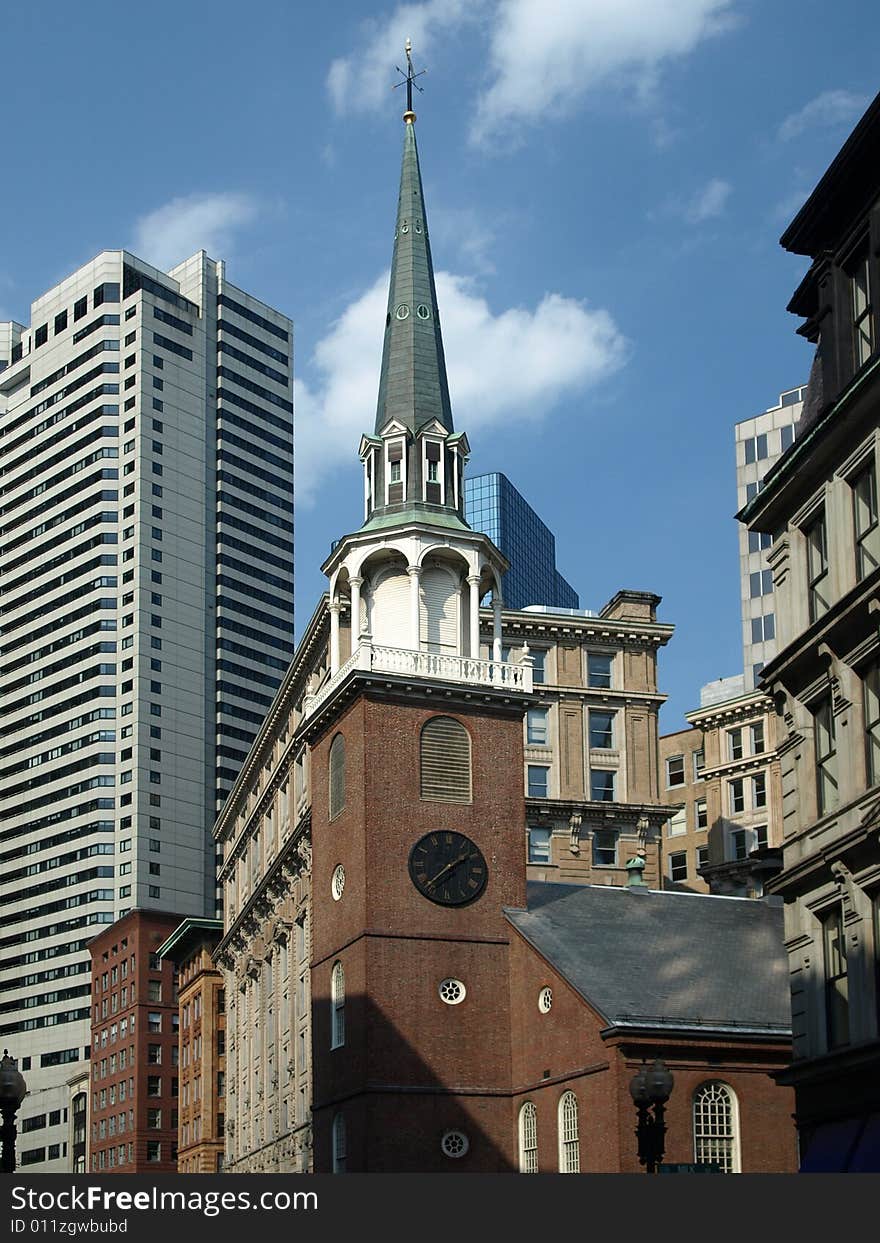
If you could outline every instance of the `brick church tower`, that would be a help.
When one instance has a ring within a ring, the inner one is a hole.
[[[532,689],[530,658],[515,666],[500,659],[501,578],[508,564],[493,543],[464,522],[463,473],[469,450],[465,435],[454,431],[416,142],[410,53],[401,179],[375,429],[361,439],[365,513],[361,528],[339,540],[323,569],[330,581],[330,679],[303,705],[312,785],[312,1010],[314,1167],[316,1171],[500,1171],[515,1168],[515,1119],[511,1102],[509,926],[501,908],[526,906],[522,717]],[[491,590],[496,604],[492,660],[479,658],[479,601]]]

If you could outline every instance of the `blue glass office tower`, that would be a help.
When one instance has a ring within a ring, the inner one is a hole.
[[[542,605],[552,608],[579,608],[579,596],[557,570],[555,560],[555,537],[505,475],[496,472],[465,478],[465,517],[471,527],[489,536],[511,563],[503,582],[504,603],[507,608],[520,609],[532,605]]]

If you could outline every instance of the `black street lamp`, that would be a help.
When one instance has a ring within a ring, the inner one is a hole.
[[[8,1055],[5,1049],[0,1064],[0,1114],[2,1114],[2,1126],[0,1126],[0,1141],[2,1145],[0,1156],[0,1173],[13,1173],[15,1168],[15,1142],[17,1133],[15,1125],[15,1116],[27,1092],[26,1082],[17,1068],[16,1060]]]
[[[637,1109],[638,1119],[636,1130],[639,1162],[646,1167],[646,1173],[657,1173],[664,1154],[666,1128],[664,1107],[670,1096],[674,1085],[673,1076],[661,1059],[657,1058],[650,1068],[644,1064],[630,1082],[630,1093]]]

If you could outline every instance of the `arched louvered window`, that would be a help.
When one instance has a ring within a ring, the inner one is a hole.
[[[331,981],[331,1048],[335,1049],[345,1044],[345,983],[344,970],[341,962],[336,961],[332,970]]]
[[[580,1173],[580,1161],[578,1123],[578,1108],[577,1097],[573,1091],[566,1091],[560,1099],[558,1109],[559,1167],[561,1173]]]
[[[344,737],[338,733],[331,744],[329,756],[329,818],[333,818],[343,810],[345,803],[345,748]]]
[[[450,717],[439,716],[428,719],[422,730],[420,742],[420,794],[422,799],[442,802],[467,803],[472,802],[471,751],[470,736],[462,724]]]
[[[725,1173],[740,1173],[740,1145],[737,1097],[727,1085],[719,1082],[709,1082],[701,1085],[694,1094],[693,1105],[694,1148],[695,1163],[714,1163]]]
[[[531,1102],[525,1102],[521,1108],[519,1114],[519,1167],[521,1173],[538,1173],[537,1135],[537,1115],[536,1106]]]
[[[344,1116],[338,1112],[333,1119],[332,1130],[332,1170],[333,1174],[346,1172],[346,1129]]]

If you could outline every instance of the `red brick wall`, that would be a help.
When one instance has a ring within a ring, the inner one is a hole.
[[[316,1169],[329,1168],[329,1126],[339,1103],[371,1085],[387,1085],[388,1093],[345,1102],[350,1169],[490,1170],[506,1167],[511,1159],[509,1117],[510,1052],[507,947],[510,930],[500,908],[525,905],[524,795],[522,785],[522,714],[520,710],[452,709],[398,697],[361,696],[316,746],[312,754],[313,929],[312,978]],[[428,901],[415,889],[408,872],[409,852],[422,834],[450,828],[474,839],[486,858],[490,878],[479,900],[463,908],[446,908]],[[453,716],[469,730],[472,742],[473,801],[465,805],[420,800],[419,746],[422,725],[437,714]],[[344,811],[328,824],[328,758],[332,739],[341,731],[346,743],[346,798]],[[346,1048],[330,1051],[330,978],[337,957],[344,963],[346,986]],[[439,1145],[444,1129],[465,1130],[472,1148],[459,1162],[444,1156]],[[440,999],[437,986],[446,977],[460,978],[468,988],[465,1002],[451,1007]],[[345,893],[338,903],[330,895],[332,872],[340,862],[346,871]]]

